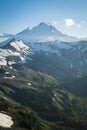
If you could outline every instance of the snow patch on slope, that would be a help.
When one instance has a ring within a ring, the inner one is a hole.
[[[14,41],[16,42],[11,42],[10,45],[14,47],[17,51],[25,51],[30,49],[28,46],[23,43],[23,41]]]
[[[17,78],[13,75],[9,76],[6,77],[5,75],[4,79],[12,79]]]
[[[61,53],[57,50],[52,49],[49,45],[50,44],[38,43],[36,44],[32,43],[31,47],[34,52],[39,52],[40,51],[52,53],[57,54],[60,56],[61,56]]]
[[[61,56],[61,50],[64,49],[68,49],[66,50],[71,49],[74,47],[68,43],[58,42],[60,41],[55,41],[53,42],[45,42],[33,43],[29,43],[29,45],[31,48],[33,52],[38,52],[42,51],[46,53],[50,53],[57,54],[59,56]]]
[[[28,55],[32,52],[31,51],[30,47],[25,44],[21,41],[13,41],[15,42],[11,42],[10,44],[13,48],[13,49],[9,47],[9,49],[3,49],[5,48],[1,49],[0,50],[0,66],[7,66],[7,64],[10,65],[18,63],[16,62],[22,63],[26,63],[26,59],[27,55]],[[7,60],[9,56],[19,57],[20,61],[15,61],[14,59],[9,61]]]
[[[6,62],[5,57],[0,56],[0,65],[2,66],[6,66],[7,64],[7,60]]]
[[[11,127],[14,123],[11,117],[5,114],[1,113],[0,114],[0,126],[6,128],[11,128]]]

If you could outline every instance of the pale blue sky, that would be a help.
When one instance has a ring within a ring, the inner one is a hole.
[[[11,33],[15,34],[25,29],[25,28],[34,26],[38,24],[43,21],[43,22],[47,22],[57,27],[57,29],[61,31],[70,35],[81,37],[87,37],[87,0],[0,0],[0,33]]]

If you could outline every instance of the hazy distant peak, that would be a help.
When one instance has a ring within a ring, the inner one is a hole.
[[[35,27],[41,27],[53,29],[58,30],[56,28],[49,23],[41,22],[40,24]]]
[[[40,42],[38,41],[42,42],[40,41],[44,42],[47,41],[45,42],[50,41],[56,41],[54,40],[63,41],[67,41],[65,42],[70,41],[76,41],[77,39],[78,38],[71,37],[67,35],[56,29],[57,28],[48,23],[42,22],[41,23],[33,27],[32,29],[28,28],[21,32],[16,35],[16,39],[18,40],[22,40],[28,42],[34,42],[32,43],[36,42]]]

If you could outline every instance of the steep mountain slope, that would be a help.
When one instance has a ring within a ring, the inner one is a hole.
[[[86,96],[87,90],[86,88],[87,84],[86,79],[87,71],[86,66],[87,68],[87,41],[77,41],[78,40],[68,36],[60,32],[52,26],[44,23],[40,23],[39,25],[31,29],[28,29],[5,41],[0,43],[0,101],[0,111],[5,111],[15,117],[15,124],[17,125],[12,127],[15,129],[21,129],[21,128],[33,130],[60,130],[58,129],[65,130],[86,130],[87,128],[87,94]],[[40,119],[53,122],[58,121],[57,123],[46,122]],[[73,40],[77,42],[68,42]],[[35,113],[32,114],[32,109]],[[25,121],[29,119],[29,122]],[[83,95],[81,92],[82,89]],[[61,89],[64,88],[65,90]],[[36,117],[39,116],[40,118]]]
[[[27,54],[28,56],[31,52],[31,49],[21,41],[17,41],[11,40],[11,42],[10,42],[4,46],[4,47],[0,49],[0,65],[3,66],[7,66],[11,67],[12,64],[18,63],[22,62],[20,63],[25,63],[26,61]]]
[[[86,57],[87,49],[87,41],[82,41],[74,43],[75,42],[61,42],[57,41],[51,42],[30,43],[25,43],[21,41],[10,40],[12,41],[6,43],[8,44],[4,46],[3,49],[1,47],[0,52],[0,58],[2,62],[0,64],[5,65],[7,64],[7,61],[4,59],[10,59],[5,57],[18,57],[20,63],[21,62],[27,62],[27,65],[33,69],[38,70],[44,72],[45,72],[52,75],[58,79],[59,78],[63,80],[64,79],[68,80],[67,79],[85,76],[87,73],[86,67],[87,65],[87,55]],[[16,58],[12,61],[14,61],[18,58]],[[18,59],[17,62],[18,64]],[[21,49],[20,47],[21,45]],[[68,72],[68,76],[67,74]]]
[[[62,42],[57,41],[53,42],[49,42],[33,43],[28,43],[28,44],[31,48],[33,53],[34,54],[30,56],[32,60],[28,62],[29,66],[30,67],[38,71],[39,70],[41,71],[52,75],[58,79],[59,77],[62,80],[69,80],[73,78],[85,76],[87,73],[86,66],[87,68],[87,54],[86,56],[87,50],[87,41],[82,41],[73,43],[69,42]]]
[[[3,73],[1,74],[0,81],[0,98],[4,100],[4,102],[6,102],[15,106],[19,108],[9,108],[9,104],[8,107],[8,112],[13,115],[13,110],[16,114],[17,111],[19,116],[21,112],[22,113],[20,118],[18,119],[20,123],[21,122],[23,113],[26,108],[27,106],[28,110],[30,106],[42,119],[53,121],[57,121],[62,123],[60,126],[59,122],[56,126],[54,123],[55,128],[59,130],[59,128],[64,129],[68,129],[67,127],[75,129],[83,129],[79,127],[86,128],[87,116],[86,108],[87,108],[86,103],[87,105],[87,101],[86,99],[78,98],[69,93],[68,93],[60,88],[59,87],[59,83],[51,76],[46,75],[39,72],[34,72],[36,71],[31,70],[23,65],[20,66],[20,71],[19,69],[10,71],[10,74],[15,75],[15,78],[13,79],[7,79],[3,78]],[[5,111],[6,109],[5,107],[4,110],[1,104],[1,110]],[[50,124],[47,125],[51,128],[50,129],[54,128],[53,126],[49,126]],[[21,109],[21,105],[26,107]],[[17,120],[17,117],[15,117],[15,120]],[[26,117],[29,119],[31,117]],[[7,106],[5,103],[5,106]],[[43,122],[44,124],[46,123],[44,122]],[[27,127],[25,126],[24,126],[25,128]],[[36,127],[35,130],[37,130]],[[46,130],[48,130],[47,127]],[[68,127],[67,125],[68,122]],[[68,115],[67,113],[68,111]],[[73,127],[72,125],[73,123]]]
[[[74,79],[73,81],[67,82],[63,84],[61,84],[61,87],[65,88],[65,89],[74,94],[77,96],[78,96],[82,97],[87,98],[87,75],[79,78]]]
[[[59,78],[63,80],[64,79],[69,79],[69,80],[76,77],[81,77],[86,75],[87,74],[87,70],[85,69],[87,65],[87,59],[86,55],[87,49],[87,41],[79,41],[81,40],[73,37],[69,37],[68,35],[64,34],[56,29],[56,28],[49,24],[43,22],[38,25],[34,27],[31,29],[27,28],[27,29],[17,34],[15,37],[16,40],[23,40],[25,44],[29,46],[31,49],[33,53],[30,56],[32,60],[30,61],[29,62],[29,67],[31,67],[33,69],[42,71],[52,75],[58,79]],[[44,63],[44,67],[43,65]],[[68,72],[68,76],[67,74]]]
[[[68,42],[64,42],[56,40],[55,41],[53,40],[49,41],[50,39],[44,41],[48,41],[46,42],[41,42],[40,43],[41,39],[47,39],[51,34],[53,30],[53,34],[55,37],[55,39],[59,38],[61,35],[62,37],[66,36],[66,35],[60,32],[54,27],[45,23],[40,23],[39,25],[31,29],[24,30],[24,31],[16,35],[15,38],[12,38],[4,42],[6,43],[0,43],[3,44],[3,48],[1,45],[0,52],[0,65],[1,67],[5,66],[9,68],[10,69],[15,69],[22,64],[26,63],[26,66],[34,70],[43,72],[44,73],[54,76],[55,78],[60,80],[64,82],[64,83],[69,82],[71,82],[76,79],[84,76],[87,75],[87,68],[86,70],[87,64],[87,54],[86,56],[87,50],[87,41]],[[34,39],[36,35],[36,37],[35,42],[38,37],[39,41],[39,42],[31,43],[30,37]],[[9,78],[15,78],[13,74],[12,76],[9,76]],[[83,85],[83,92],[84,90],[85,89]],[[18,40],[17,39],[23,39],[21,40],[16,41]],[[25,41],[23,42],[22,40],[23,40]],[[5,78],[7,78],[6,75]],[[41,38],[40,36],[41,34]]]
[[[61,121],[62,122],[59,122],[53,123],[42,120],[37,116],[36,115],[30,108],[28,108],[21,106],[16,106],[12,104],[9,104],[9,102],[7,102],[4,100],[0,98],[0,104],[2,107],[1,109],[0,107],[0,112],[3,108],[4,111],[0,113],[4,113],[7,114],[12,117],[13,122],[14,120],[14,125],[10,128],[4,128],[0,126],[0,130],[8,130],[6,129],[11,130],[56,130],[54,129],[59,130],[83,130],[83,129],[86,130],[86,127],[80,125],[80,127],[77,126],[80,124],[75,124],[75,127],[74,124],[73,120],[71,124],[71,121],[69,125],[67,125],[67,122],[65,123]],[[69,124],[69,120],[67,120],[68,122]]]

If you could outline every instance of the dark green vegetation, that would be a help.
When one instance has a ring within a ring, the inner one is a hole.
[[[11,75],[15,75],[17,77],[13,79],[4,79],[3,77],[4,69],[5,71],[9,68],[3,68],[1,69],[0,78],[0,111],[5,111],[10,115],[13,117],[14,123],[12,130],[18,130],[22,129],[29,130],[86,130],[87,128],[87,99],[83,98],[77,97],[69,93],[62,89],[61,89],[60,85],[63,83],[57,81],[56,79],[51,76],[49,76],[46,74],[34,71],[30,69],[26,66],[16,66],[18,65],[14,66],[17,71],[11,70],[9,70]]]
[[[61,87],[65,88],[66,90],[76,95],[77,96],[87,98],[87,76],[83,76],[85,77],[77,78],[69,82],[65,82],[67,83],[61,85]]]
[[[53,123],[42,120],[38,117],[36,115],[30,108],[22,107],[23,106],[18,106],[14,105],[14,107],[12,104],[8,103],[5,101],[3,101],[0,97],[0,105],[3,107],[0,107],[0,110],[2,110],[9,114],[11,117],[12,115],[12,117],[14,121],[14,126],[13,124],[12,128],[4,128],[0,127],[0,130],[79,130],[78,128],[78,124],[75,125],[77,126],[73,126],[73,122],[74,124],[73,120],[72,122],[68,121],[72,124],[68,125],[68,124],[61,121],[62,122],[59,122]],[[77,128],[74,128],[75,127]]]

